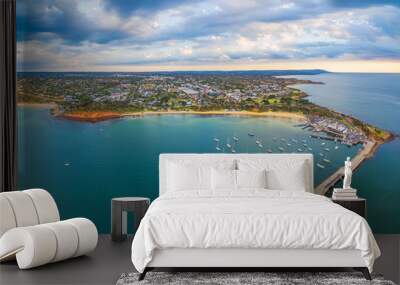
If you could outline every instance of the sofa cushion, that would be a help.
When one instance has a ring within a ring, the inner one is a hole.
[[[90,220],[83,218],[75,218],[67,220],[51,223],[25,227],[19,227],[8,230],[0,239],[0,261],[16,257],[17,262],[20,269],[27,269],[43,265],[49,263],[67,259],[85,254],[95,249],[98,239],[98,235],[96,227]]]

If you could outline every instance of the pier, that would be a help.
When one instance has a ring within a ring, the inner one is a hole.
[[[334,138],[329,136],[319,135],[311,134],[313,135],[309,135],[313,138],[316,138],[324,140],[334,141],[336,139]],[[339,139],[335,138],[337,139],[336,140],[341,141],[343,140]]]
[[[365,145],[363,149],[352,159],[351,158],[353,172],[361,165],[363,161],[371,157],[374,152],[376,151],[378,144],[376,141],[368,141]],[[319,185],[315,188],[314,193],[323,195],[338,182],[338,181],[342,179],[344,175],[344,167],[342,166]]]

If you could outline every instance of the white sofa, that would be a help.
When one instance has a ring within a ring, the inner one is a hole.
[[[96,227],[90,220],[83,218],[77,218],[61,221],[56,203],[53,198],[46,190],[40,189],[29,189],[31,190],[7,192],[0,193],[0,262],[16,259],[20,269],[27,269],[62,260],[86,254],[94,250],[97,244],[98,238],[98,233]]]

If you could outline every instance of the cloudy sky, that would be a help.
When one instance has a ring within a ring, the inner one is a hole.
[[[209,0],[203,1],[161,0],[17,0],[17,31],[18,67],[20,71],[136,71],[177,70],[295,69],[321,68],[333,71],[400,72],[400,0],[390,1],[303,0],[298,1],[280,0]]]

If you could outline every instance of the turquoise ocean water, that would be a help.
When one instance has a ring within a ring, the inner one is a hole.
[[[311,95],[310,101],[356,117],[362,120],[391,131],[400,135],[400,74],[364,74],[332,73],[312,76],[295,76],[301,78],[324,82],[324,85],[298,85],[297,87]],[[370,160],[366,161],[353,177],[353,186],[359,190],[359,195],[368,199],[368,221],[375,233],[400,233],[400,139],[398,138],[390,142],[382,145],[374,157]]]
[[[342,164],[346,156],[352,156],[357,153],[359,146],[350,148],[342,146],[335,150],[335,143],[327,141],[322,147],[321,141],[309,137],[310,133],[296,126],[297,122],[284,119],[244,117],[179,115],[153,116],[112,120],[94,124],[56,119],[50,115],[49,110],[29,107],[20,107],[18,111],[19,127],[19,189],[38,187],[46,188],[52,193],[58,203],[62,218],[81,216],[91,218],[96,224],[100,232],[107,233],[110,229],[110,198],[121,196],[146,196],[154,199],[158,192],[158,155],[165,152],[198,153],[218,152],[213,138],[218,137],[221,141],[220,146],[227,153],[226,143],[233,144],[236,152],[266,152],[268,148],[275,152],[280,152],[279,147],[283,147],[285,152],[298,152],[298,148],[305,149],[303,139],[315,155],[315,161],[325,165],[324,170],[315,166],[315,181],[316,185]],[[326,81],[326,85],[304,85],[299,87],[312,95],[311,100],[319,104],[349,113],[382,127],[399,132],[400,75],[381,75],[327,74],[307,77],[316,80]],[[399,215],[400,189],[400,148],[399,139],[381,147],[376,156],[361,167],[354,175],[354,186],[360,189],[360,195],[368,199],[368,219],[375,232],[400,233],[400,220],[394,218]],[[249,137],[247,132],[254,132],[262,142],[263,148],[259,148],[255,142],[256,137]],[[232,136],[238,136],[239,142],[235,143]],[[354,105],[350,112],[345,108],[349,105]],[[323,158],[330,159],[330,163],[323,162]],[[375,96],[382,96],[382,100],[377,100]],[[323,148],[330,148],[329,152]]]

